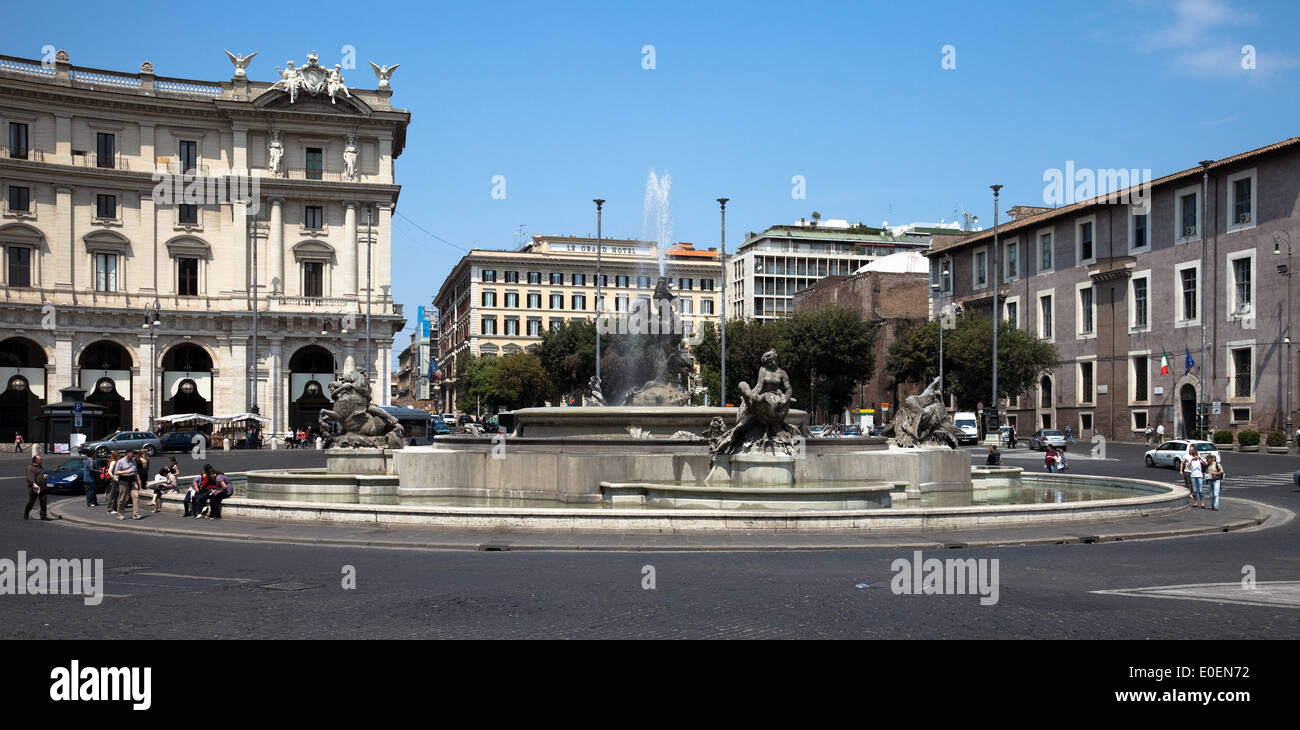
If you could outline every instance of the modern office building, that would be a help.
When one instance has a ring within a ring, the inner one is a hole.
[[[419,306],[414,328],[410,335],[410,344],[398,355],[399,367],[396,380],[397,388],[394,404],[414,408],[425,408],[433,403],[434,393],[441,389],[442,372],[429,368],[431,362],[437,362],[434,351],[438,338],[438,312],[436,308]]]
[[[462,258],[447,277],[434,300],[441,321],[437,349],[438,364],[446,376],[441,394],[443,412],[455,412],[455,375],[458,358],[473,355],[499,355],[522,351],[540,342],[542,332],[573,318],[593,319],[597,312],[597,241],[593,238],[536,235],[520,250],[474,250]],[[658,243],[626,239],[604,239],[600,251],[600,276],[605,312],[628,312],[637,299],[650,299],[660,275]],[[664,275],[670,279],[672,292],[678,297],[684,317],[694,320],[718,316],[723,268],[717,249],[698,250],[690,243],[680,243],[663,251]]]
[[[0,56],[0,197],[0,238],[5,282],[0,324],[0,440],[11,441],[16,431],[39,442],[40,407],[60,400],[61,389],[76,387],[105,412],[104,429],[147,429],[158,416],[191,412],[210,416],[257,411],[272,419],[266,434],[315,423],[336,372],[369,365],[375,401],[388,401],[391,345],[404,320],[390,293],[390,221],[399,193],[393,167],[404,146],[410,113],[392,106],[387,81],[374,90],[348,89],[342,76],[310,53],[306,64],[274,84],[251,80],[239,64],[228,82],[160,77],[148,61],[133,74],[73,66],[65,50],[49,61]]]
[[[1055,208],[1029,208],[999,225],[997,247],[992,227],[966,237],[937,237],[928,253],[934,283],[940,285],[935,307],[956,303],[991,316],[995,309],[1014,326],[1055,344],[1062,364],[1007,404],[1006,419],[1023,435],[1042,427],[1071,428],[1078,438],[1137,439],[1146,427],[1163,423],[1171,435],[1195,426],[1202,403],[1206,424],[1213,429],[1284,430],[1295,408],[1296,365],[1291,324],[1295,265],[1292,246],[1300,243],[1300,137],[1197,165],[1150,181],[1148,191],[1136,186]],[[1033,179],[1001,190],[1002,199],[1041,193],[1042,182]],[[1160,372],[1166,355],[1170,372]]]

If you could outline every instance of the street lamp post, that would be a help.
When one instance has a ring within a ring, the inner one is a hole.
[[[367,230],[366,234],[367,242],[366,253],[367,273],[366,296],[366,335],[365,339],[366,353],[365,358],[367,377],[378,381],[377,377],[373,370],[371,360],[372,355],[371,348],[371,302],[372,280],[372,219],[374,207],[374,203],[367,205]],[[387,379],[387,374],[385,374],[385,382]]]
[[[148,428],[151,433],[154,429],[156,388],[156,330],[161,324],[160,316],[161,312],[160,304],[156,299],[153,304],[145,306],[145,312],[143,328],[149,330],[150,344],[150,382]]]
[[[1208,168],[1213,160],[1204,160],[1199,163],[1203,172],[1203,187],[1201,197],[1201,234],[1202,244],[1201,265],[1202,277],[1209,281],[1208,270],[1208,237],[1209,232],[1208,209]],[[1197,423],[1197,430],[1206,430],[1208,426],[1208,408],[1206,408],[1206,397],[1205,379],[1207,344],[1207,327],[1201,326],[1201,353]],[[1208,312],[1208,285],[1201,287],[1201,312]]]
[[[1000,309],[998,299],[998,259],[999,193],[1002,185],[996,184],[990,186],[994,193],[994,233],[992,254],[989,265],[992,270],[992,312],[993,316],[992,329],[992,398],[991,405],[992,411],[991,418],[986,422],[993,422],[992,432],[986,431],[986,438],[998,438],[997,429],[999,424],[998,369],[998,333],[1000,321]]]
[[[721,349],[720,358],[721,366],[720,370],[721,378],[720,403],[721,407],[726,407],[726,287],[727,269],[725,239],[725,207],[729,198],[718,198],[721,214],[721,262],[722,276],[721,280],[720,335]]]
[[[601,382],[601,324],[600,320],[603,308],[601,278],[601,251],[603,247],[602,240],[602,210],[605,199],[592,199],[597,207],[597,215],[598,221],[597,234],[596,296],[595,300],[596,318],[596,382],[603,392],[603,386]]]
[[[1289,446],[1294,441],[1292,409],[1292,341],[1291,336],[1292,308],[1291,278],[1294,273],[1291,264],[1292,249],[1289,232],[1281,231],[1273,234],[1274,247],[1273,254],[1280,255],[1280,243],[1285,240],[1287,248],[1287,263],[1277,267],[1280,275],[1285,276],[1288,296],[1287,319],[1287,333],[1283,341],[1286,347],[1287,366],[1286,371],[1287,386],[1286,405],[1286,441]]]

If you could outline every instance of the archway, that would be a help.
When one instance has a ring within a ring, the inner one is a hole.
[[[169,349],[162,359],[162,415],[193,413],[211,416],[213,412],[212,406],[213,382],[211,357],[202,347],[189,343],[183,343]]]
[[[118,430],[133,430],[131,370],[134,362],[127,350],[119,344],[106,340],[100,340],[89,345],[83,350],[79,359],[79,381],[86,394],[86,401],[103,408],[103,416],[100,420],[100,432],[88,435],[89,439],[94,440]]]
[[[1044,375],[1040,380],[1039,389],[1040,428],[1047,429],[1053,428],[1053,410],[1054,406],[1053,395],[1053,384],[1050,376]]]
[[[1181,432],[1179,436],[1183,438],[1188,437],[1190,431],[1196,427],[1196,406],[1197,398],[1195,386],[1185,383],[1179,390],[1180,410],[1182,416],[1179,426]]]
[[[21,434],[26,443],[44,442],[44,422],[40,419],[42,406],[46,401],[46,368],[47,360],[44,350],[33,342],[22,338],[10,338],[0,343],[0,394],[0,443],[13,443],[16,434]]]
[[[325,388],[334,380],[338,368],[333,353],[318,345],[308,345],[296,351],[289,361],[289,403],[287,428],[316,428],[319,417],[319,411],[332,405]]]

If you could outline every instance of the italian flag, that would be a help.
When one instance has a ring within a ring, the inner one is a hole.
[[[1161,368],[1160,373],[1162,375],[1166,375],[1170,373],[1170,367],[1168,357],[1166,352],[1162,350]]]

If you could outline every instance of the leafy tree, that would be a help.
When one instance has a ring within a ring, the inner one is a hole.
[[[541,343],[532,351],[539,359],[548,377],[547,392],[553,402],[560,402],[565,395],[581,393],[595,372],[595,351],[596,329],[593,321],[577,319],[565,322],[556,329],[543,332]]]
[[[547,401],[551,382],[540,359],[531,352],[518,352],[505,355],[499,359],[492,378],[492,395],[490,401],[493,406],[511,409],[540,406]]]
[[[459,359],[457,376],[458,400],[467,404],[473,404],[476,409],[491,406],[495,400],[494,381],[499,361],[496,356],[472,356]]]

